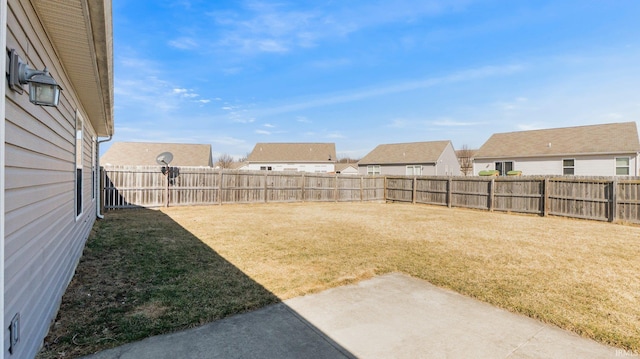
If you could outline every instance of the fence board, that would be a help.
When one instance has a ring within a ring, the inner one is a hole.
[[[604,221],[616,220],[640,224],[640,177],[492,177],[394,176],[354,176],[295,172],[235,171],[221,171],[210,168],[183,167],[175,168],[167,175],[161,166],[109,166],[102,169],[103,202],[106,209],[141,207],[177,206],[233,203],[326,201],[382,201],[418,203],[521,213],[545,214]]]

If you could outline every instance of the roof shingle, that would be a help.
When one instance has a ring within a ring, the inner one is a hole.
[[[211,145],[203,144],[152,143],[132,142],[115,142],[100,159],[101,164],[106,165],[126,165],[139,166],[158,165],[156,159],[159,154],[165,152],[171,152],[173,156],[170,166],[191,166],[212,167]]]
[[[247,161],[250,162],[293,162],[336,162],[336,152],[334,143],[257,143],[252,151],[249,155]]]
[[[475,159],[484,158],[528,157],[573,155],[586,154],[606,154],[640,152],[640,145],[637,128],[635,122],[627,122],[625,123],[618,123],[572,127],[501,133],[494,134],[487,140],[474,156]]]
[[[365,156],[358,162],[359,165],[376,164],[396,164],[429,163],[436,163],[448,145],[452,141],[444,141],[418,142],[409,143],[387,144],[379,145]]]

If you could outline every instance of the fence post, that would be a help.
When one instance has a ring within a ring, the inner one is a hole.
[[[617,209],[618,179],[614,178],[611,184],[611,205],[610,222],[615,222],[617,219]]]
[[[170,167],[167,165],[166,181],[165,190],[165,207],[169,207],[169,186],[171,167]]]
[[[543,191],[544,191],[542,199],[543,203],[542,202],[543,210],[543,216],[548,216],[550,211],[550,195],[549,197],[550,189],[550,185],[549,178],[545,176],[544,181],[544,187]]]
[[[265,171],[264,178],[264,202],[267,203],[268,201],[267,190],[268,192],[268,179],[267,174],[268,176],[268,171]]]
[[[387,200],[387,178],[386,176],[382,178],[384,178],[383,185],[383,199],[385,203]],[[375,179],[375,176],[374,177]]]
[[[492,212],[494,211],[495,191],[495,178],[492,178],[490,183],[488,205],[488,209],[491,213]]]
[[[335,174],[334,177],[335,184],[334,185],[334,202],[338,202],[338,174]]]
[[[106,172],[103,166],[100,166],[99,171],[99,185],[100,191],[99,190],[100,205],[100,213],[105,213],[105,209],[107,205],[106,202],[107,195],[106,192]]]
[[[304,202],[305,200],[306,193],[305,188],[305,176],[304,172],[302,172],[301,177],[301,201]]]
[[[451,177],[449,177],[447,181],[447,199],[446,197],[447,206],[448,208],[452,208],[452,195],[453,193],[452,188],[452,184],[453,182]]]
[[[222,203],[222,196],[223,176],[223,172],[224,171],[220,170],[218,186],[218,204],[221,205]]]
[[[412,204],[414,204],[416,203],[417,187],[417,177],[414,176],[413,178],[412,187]]]
[[[364,183],[364,178],[362,175],[360,178],[360,199],[361,203],[363,201]]]

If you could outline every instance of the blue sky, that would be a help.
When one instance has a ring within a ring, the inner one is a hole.
[[[602,1],[519,1],[409,0],[277,1],[113,0],[115,87],[115,141],[199,143],[212,144],[214,159],[223,153],[238,157],[247,155],[257,142],[335,142],[339,157],[361,158],[378,144],[452,139],[454,147],[479,148],[492,133],[616,122],[640,121],[640,2],[634,0]]]

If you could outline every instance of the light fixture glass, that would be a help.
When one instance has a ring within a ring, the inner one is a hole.
[[[29,97],[31,102],[37,105],[50,106],[58,106],[59,100],[60,88],[50,76],[40,75],[35,75],[28,80],[29,86]]]
[[[9,85],[12,90],[21,94],[23,92],[22,85],[29,84],[29,101],[37,105],[46,106],[57,106],[59,102],[59,97],[61,89],[54,79],[50,75],[46,67],[42,71],[30,68],[27,64],[23,63],[21,59],[13,48],[9,54]]]

